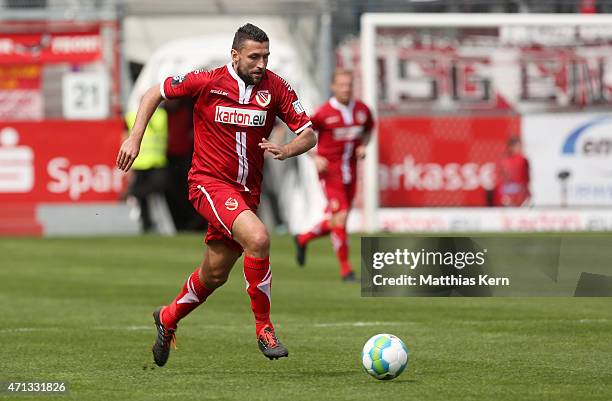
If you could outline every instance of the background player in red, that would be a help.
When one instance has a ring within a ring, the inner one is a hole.
[[[319,108],[312,117],[313,127],[319,134],[317,149],[309,152],[315,162],[323,190],[328,202],[327,217],[308,232],[295,236],[297,250],[296,258],[299,265],[304,266],[306,246],[311,240],[331,233],[331,240],[340,265],[340,273],[343,280],[348,281],[356,280],[348,256],[348,240],[346,230],[347,217],[356,191],[356,171],[357,159],[365,158],[365,149],[369,139],[374,122],[370,110],[363,102],[353,99],[353,75],[350,70],[338,69],[333,74],[331,88],[333,97]]]
[[[497,164],[496,169],[496,180],[494,192],[494,206],[500,206],[513,207],[522,206],[528,203],[530,199],[529,181],[530,183],[529,163],[522,150],[522,144],[519,137],[513,136],[508,140],[506,153]]]
[[[166,363],[179,321],[208,298],[214,290],[225,283],[234,264],[244,251],[244,274],[254,316],[258,345],[263,354],[270,359],[288,356],[288,351],[277,339],[270,317],[270,296],[272,275],[269,259],[270,240],[266,228],[255,214],[259,201],[264,152],[270,152],[275,159],[282,160],[306,152],[316,144],[316,137],[311,127],[311,123],[295,93],[288,83],[266,68],[269,54],[269,40],[264,31],[251,24],[246,24],[236,31],[231,50],[231,63],[210,71],[197,70],[185,75],[166,78],[160,85],[149,89],[141,101],[132,133],[122,145],[117,158],[117,166],[126,172],[137,155],[145,128],[152,114],[163,98],[191,97],[194,102],[194,154],[189,176],[189,196],[193,205],[210,224],[205,240],[208,245],[202,263],[188,278],[179,294],[169,305],[160,308],[153,313],[158,335],[152,350],[156,364],[161,367]],[[284,146],[266,141],[277,117],[281,118],[298,136]]]

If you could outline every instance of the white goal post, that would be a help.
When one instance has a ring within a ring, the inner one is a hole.
[[[377,113],[377,105],[379,97],[377,53],[377,30],[389,28],[431,28],[435,29],[456,28],[472,28],[519,27],[523,26],[530,29],[563,27],[565,26],[591,28],[595,31],[600,27],[607,31],[606,36],[607,41],[611,39],[612,16],[601,15],[521,14],[438,14],[366,13],[361,16],[360,55],[361,62],[362,96],[365,103],[372,107],[374,113]],[[379,153],[378,135],[375,131],[370,142],[364,166],[363,205],[363,223],[362,228],[367,232],[374,232],[380,229],[377,214],[379,210],[379,179],[378,175],[379,163],[378,157]]]

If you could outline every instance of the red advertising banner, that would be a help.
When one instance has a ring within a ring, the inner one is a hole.
[[[0,122],[0,204],[31,202],[76,202],[117,200],[125,184],[124,174],[115,168],[116,155],[121,142],[123,130],[123,122],[119,119],[102,121],[64,121],[26,122]]]
[[[401,116],[383,117],[379,121],[378,131],[379,139],[379,175],[380,203],[382,207],[437,206],[486,206],[486,190],[493,189],[495,176],[495,164],[505,150],[507,139],[511,136],[520,134],[520,116],[431,116],[423,117]]]
[[[0,64],[45,63],[68,62],[90,62],[101,58],[102,40],[99,29],[83,32],[57,32],[0,34]]]

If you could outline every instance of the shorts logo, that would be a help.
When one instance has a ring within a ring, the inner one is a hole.
[[[265,107],[269,105],[271,101],[271,95],[268,90],[261,90],[257,92],[256,97],[255,97],[257,102],[261,107]]]
[[[262,110],[257,110],[236,108],[220,106],[217,105],[215,115],[215,122],[243,126],[251,126],[260,127],[265,125],[267,112]]]
[[[296,100],[296,101],[292,103],[294,109],[297,114],[300,114],[304,112],[304,109],[299,100]]]
[[[183,82],[186,78],[187,77],[183,74],[181,75],[177,75],[172,78],[172,80],[171,84],[174,86],[179,84]]]
[[[227,210],[232,211],[236,210],[238,207],[238,201],[234,198],[230,197],[226,200],[225,204],[225,208],[226,206]]]

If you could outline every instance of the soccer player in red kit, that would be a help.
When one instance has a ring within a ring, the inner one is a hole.
[[[265,32],[250,23],[238,28],[234,38],[231,51],[231,63],[209,71],[197,70],[184,75],[166,78],[160,85],[150,88],[142,98],[133,130],[130,136],[122,145],[117,158],[117,166],[126,172],[137,155],[145,128],[153,112],[162,100],[190,96],[194,102],[194,151],[192,165],[188,178],[190,200],[196,209],[210,223],[205,240],[207,247],[203,261],[187,279],[178,295],[171,303],[156,310],[153,315],[158,334],[152,350],[156,365],[163,366],[167,361],[171,346],[174,342],[178,322],[203,302],[219,287],[225,283],[234,264],[244,251],[244,274],[255,320],[256,334],[259,348],[266,357],[273,359],[288,356],[288,351],[276,337],[274,327],[270,320],[270,299],[272,275],[269,259],[270,239],[265,227],[255,213],[259,204],[264,151],[271,153],[275,159],[282,160],[306,152],[316,144],[316,136],[296,94],[287,82],[266,68],[269,54],[269,40]],[[277,145],[267,141],[277,116],[282,119],[298,136],[285,145]]]
[[[318,143],[316,151],[309,152],[315,162],[321,184],[328,202],[326,218],[308,232],[295,236],[297,250],[296,257],[299,266],[305,265],[305,253],[307,244],[314,239],[331,233],[332,244],[340,265],[340,275],[344,281],[355,281],[355,275],[349,260],[348,243],[346,225],[348,214],[356,191],[356,171],[357,159],[365,158],[365,148],[369,140],[374,122],[370,110],[363,102],[353,99],[353,76],[351,70],[337,69],[333,74],[331,88],[333,97],[319,108],[311,118],[314,130],[318,132]]]
[[[529,163],[522,151],[522,144],[519,137],[513,136],[508,140],[507,147],[507,151],[502,159],[497,163],[495,175],[496,179],[494,195],[494,206],[516,207],[525,205],[529,201],[530,197],[529,183],[530,183]]]

